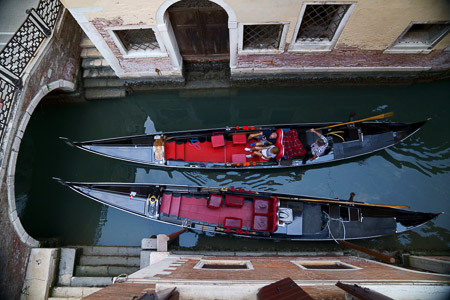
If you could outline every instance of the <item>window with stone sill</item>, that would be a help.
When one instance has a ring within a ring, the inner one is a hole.
[[[414,53],[423,52],[427,53],[441,40],[447,35],[450,30],[450,22],[438,22],[434,23],[411,23],[408,27],[386,52],[407,52]]]
[[[120,50],[124,56],[133,57],[158,56],[162,55],[162,50],[160,44],[154,31],[152,28],[139,28],[135,29],[119,29],[113,30],[114,36],[117,44]]]
[[[338,4],[331,2],[318,4],[310,3],[306,3],[302,8],[293,39],[289,50],[298,51],[330,51],[334,46],[347,21],[354,4],[350,3],[342,3]]]
[[[284,48],[285,44],[285,37],[287,30],[287,23],[277,23],[275,24],[240,24],[240,41],[239,50],[240,52],[261,53],[273,53],[282,52]]]

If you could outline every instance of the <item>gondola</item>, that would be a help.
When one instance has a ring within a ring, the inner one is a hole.
[[[352,158],[381,150],[394,145],[406,139],[420,129],[428,120],[415,123],[369,122],[284,124],[265,126],[241,126],[211,129],[171,132],[78,142],[73,142],[63,137],[68,144],[87,151],[105,156],[130,162],[153,166],[181,168],[228,169],[258,169],[307,166]],[[264,130],[269,130],[278,134],[274,143],[280,150],[276,157],[266,160],[258,156],[248,157],[252,146],[255,140],[249,139],[249,135]],[[316,134],[308,131],[312,128],[317,128],[317,132],[322,134],[328,139],[328,146],[323,155],[313,159],[309,147],[318,138]]]
[[[106,205],[132,214],[155,221],[179,226],[195,232],[204,232],[244,237],[280,240],[307,241],[349,240],[379,237],[403,232],[422,225],[439,215],[438,213],[426,213],[410,211],[406,206],[371,204],[353,201],[353,196],[348,200],[335,199],[243,190],[230,187],[215,188],[194,186],[156,184],[124,183],[86,183],[68,182],[55,178],[56,180],[82,195]]]

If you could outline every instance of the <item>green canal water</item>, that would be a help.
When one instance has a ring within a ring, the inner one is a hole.
[[[116,245],[139,246],[142,238],[161,233],[172,233],[180,228],[146,220],[105,206],[81,196],[52,180],[55,176],[69,181],[150,182],[213,186],[233,186],[246,189],[345,198],[352,192],[356,193],[356,200],[370,203],[408,205],[412,210],[445,213],[423,227],[399,235],[356,242],[373,249],[447,252],[450,244],[450,147],[449,136],[450,112],[449,81],[401,86],[350,86],[296,87],[191,91],[163,91],[131,94],[127,98],[85,102],[42,102],[36,109],[26,130],[19,153],[16,178],[16,193],[18,210],[25,230],[36,239],[56,240],[65,245]],[[421,130],[407,140],[392,148],[360,158],[318,167],[263,171],[228,172],[189,170],[167,170],[145,167],[102,157],[70,147],[57,138],[63,136],[78,141],[147,133],[229,126],[331,121],[346,121],[350,112],[357,112],[356,120],[390,111],[396,114],[389,121],[412,122],[433,118]],[[186,233],[172,246],[195,250],[270,251],[274,250],[293,251],[342,249],[333,242],[314,243],[266,241]]]

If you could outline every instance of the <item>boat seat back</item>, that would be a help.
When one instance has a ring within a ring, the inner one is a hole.
[[[175,193],[172,197],[171,205],[170,210],[169,216],[171,216],[178,217],[179,215],[180,208],[181,202],[181,195],[177,194],[175,196]]]
[[[222,204],[223,197],[222,195],[212,194],[209,196],[209,200],[207,205],[208,207],[209,208],[220,208]]]
[[[214,148],[221,147],[225,146],[225,140],[223,135],[213,135],[215,136],[211,136],[211,141],[213,149]]]
[[[173,159],[175,159],[176,145],[175,141],[167,141],[169,142],[165,142],[165,156],[166,160]]]
[[[244,146],[247,142],[247,138],[246,134],[234,134],[232,137],[233,144],[235,145],[244,144]]]
[[[163,193],[161,200],[160,211],[160,213],[164,213],[168,215],[169,215],[171,206],[172,198],[172,193]]]
[[[269,229],[269,217],[266,215],[254,215],[253,224],[252,229],[258,231],[268,231]]]
[[[241,163],[246,162],[246,154],[232,154],[232,162],[235,163]]]
[[[275,158],[279,162],[284,155],[284,151],[283,140],[284,133],[282,129],[277,129],[276,131],[277,135],[277,139],[275,145],[279,150],[279,152]]]
[[[265,215],[269,214],[269,200],[265,199],[255,199],[254,202],[254,213],[257,214]]]
[[[242,219],[238,218],[230,217],[226,217],[224,220],[224,227],[228,227],[241,229],[242,227]]]
[[[185,160],[185,143],[176,143],[175,152],[175,159],[178,160]]]
[[[244,197],[240,196],[232,195],[226,195],[225,200],[226,205],[229,206],[238,207],[242,207],[244,204]]]

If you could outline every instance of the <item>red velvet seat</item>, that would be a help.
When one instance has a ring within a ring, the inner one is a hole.
[[[268,231],[269,227],[269,217],[264,215],[255,215],[253,221],[253,227],[252,225],[253,230],[260,231]]]
[[[224,137],[223,135],[215,135],[217,136],[212,136],[211,139],[212,147],[214,148],[221,147],[225,146],[225,142]]]
[[[254,202],[254,213],[257,214],[264,215],[268,215],[270,210],[269,207],[270,205],[269,200],[265,199],[255,199]]]
[[[232,195],[226,195],[225,200],[226,205],[231,206],[238,207],[242,207],[244,204],[244,197],[240,196]]]
[[[209,200],[207,206],[210,208],[220,208],[222,203],[223,197],[221,195],[211,194],[209,198]]]
[[[246,162],[246,155],[244,154],[232,154],[232,162],[235,163],[239,163],[237,162],[241,163]]]
[[[247,142],[247,138],[246,134],[236,134],[232,136],[233,144],[246,144]]]
[[[240,228],[238,229],[242,228],[242,219],[238,218],[230,217],[226,217],[224,221],[224,225],[225,227]]]

